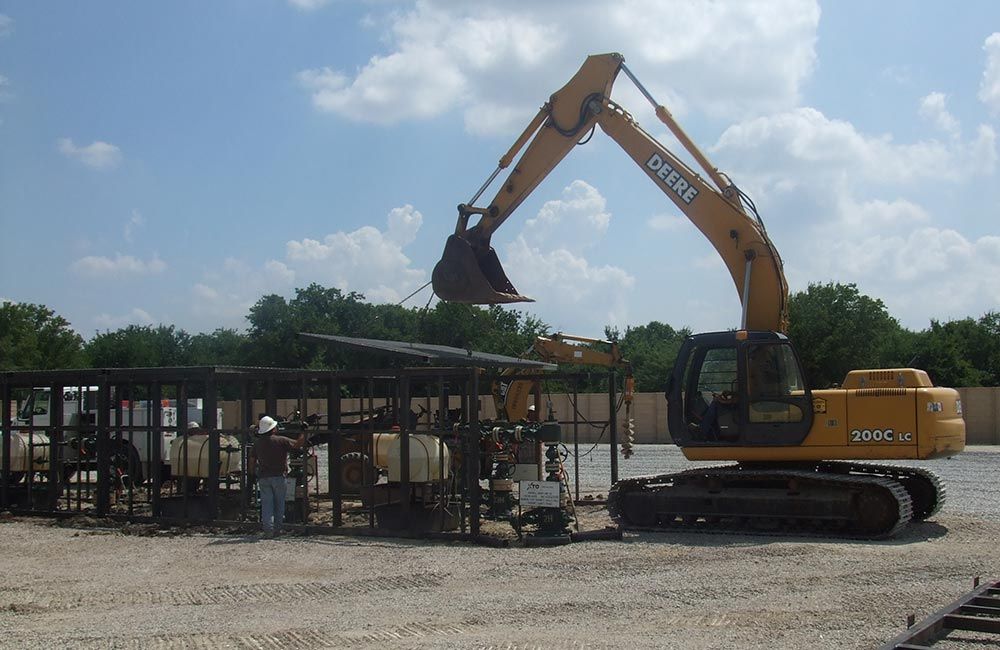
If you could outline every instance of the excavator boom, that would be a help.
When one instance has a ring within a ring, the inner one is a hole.
[[[446,242],[444,254],[431,274],[435,293],[444,300],[481,304],[507,303],[532,300],[520,294],[510,281],[490,243],[493,233],[581,139],[597,126],[607,133],[708,239],[725,262],[744,307],[741,328],[778,331],[787,330],[787,283],[784,278],[781,260],[758,217],[751,217],[743,205],[741,192],[708,161],[663,106],[657,104],[625,66],[620,54],[591,55],[572,79],[550,98],[500,162],[498,168],[468,204],[461,204],[455,232]],[[609,98],[612,86],[619,72],[624,70],[654,106],[657,115],[701,167],[709,182],[639,126],[632,116]],[[491,203],[485,209],[472,205],[501,170],[505,169],[523,147],[527,147]],[[478,217],[478,222],[470,226],[472,217]]]

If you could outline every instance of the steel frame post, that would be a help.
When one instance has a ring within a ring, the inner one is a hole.
[[[185,379],[181,379],[176,385],[177,401],[176,411],[177,419],[175,424],[176,438],[181,440],[180,454],[178,460],[182,468],[181,473],[174,472],[175,476],[179,476],[181,481],[182,497],[182,518],[186,524],[189,517],[189,475],[190,465],[189,460],[190,454],[189,443],[187,434],[188,410],[187,383]]]
[[[2,429],[0,433],[2,440],[0,444],[0,467],[2,471],[0,475],[0,506],[4,510],[8,510],[10,506],[8,489],[12,464],[11,441],[13,424],[11,419],[12,387],[5,380],[2,385],[2,414],[0,414],[0,421],[2,421]]]
[[[61,473],[62,427],[64,420],[64,412],[63,387],[57,383],[53,383],[49,388],[51,397],[50,401],[49,452],[47,500],[46,509],[54,511],[58,509],[59,488],[61,484]]]
[[[241,467],[240,480],[240,519],[246,521],[252,500],[254,486],[249,471],[249,453],[254,443],[253,437],[250,433],[253,421],[253,402],[250,391],[249,380],[244,378],[240,383],[240,421],[238,425],[240,431],[239,438],[241,443],[240,458]]]
[[[160,513],[161,503],[160,499],[163,480],[162,471],[163,462],[162,451],[164,436],[162,417],[162,384],[158,381],[153,381],[150,387],[150,395],[149,424],[151,431],[149,448],[151,472],[152,508],[153,513]]]
[[[105,375],[101,375],[98,382],[96,445],[97,449],[97,495],[96,504],[98,516],[107,516],[110,509],[110,439],[110,389],[109,378]]]
[[[574,501],[579,501],[580,497],[579,455],[579,420],[580,416],[579,409],[579,381],[577,377],[573,377],[573,402],[574,406],[573,423],[574,466],[574,480],[575,488]]]
[[[217,386],[214,369],[205,377],[205,395],[203,399],[203,409],[202,413],[203,425],[209,433],[209,476],[205,479],[208,502],[208,511],[210,519],[214,520],[218,518],[219,484],[219,476],[221,468],[220,451],[222,433],[217,422]]]
[[[342,470],[341,458],[342,454],[342,444],[340,426],[341,414],[340,381],[333,372],[326,385],[326,414],[328,434],[327,442],[328,470],[328,494],[331,501],[332,513],[332,525],[336,527],[342,526],[342,488],[340,478]]]
[[[616,377],[615,368],[609,369],[609,389],[608,393],[609,399],[610,456],[611,472],[611,484],[613,485],[618,482],[619,471],[617,415],[616,406]]]
[[[466,392],[471,394],[469,398],[469,432],[467,438],[466,457],[468,468],[468,486],[470,493],[471,512],[470,517],[470,532],[475,537],[480,535],[480,522],[481,494],[479,482],[479,447],[478,443],[479,429],[479,413],[478,404],[479,398],[478,369],[472,367],[469,371],[469,383],[471,390]]]
[[[411,488],[410,455],[409,377],[405,372],[399,375],[397,387],[399,397],[398,412],[402,417],[396,419],[400,426],[400,468],[401,472],[400,481],[400,499],[402,512],[408,531],[412,531],[413,525],[413,514],[410,507],[412,498]]]

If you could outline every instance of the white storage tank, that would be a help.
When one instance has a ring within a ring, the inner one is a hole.
[[[44,471],[48,468],[49,448],[49,437],[42,432],[13,431],[10,440],[11,463],[10,472]]]
[[[450,455],[448,447],[439,441],[439,437],[423,434],[410,434],[409,439],[409,481],[423,483],[436,481],[449,477]],[[401,437],[397,434],[397,439],[392,441],[389,446],[388,459],[388,481],[393,482],[401,482],[401,466],[400,457]]]
[[[209,434],[194,434],[175,438],[170,445],[170,458],[171,474],[176,477],[201,478],[209,478]],[[240,443],[236,437],[223,434],[220,438],[220,448],[219,455],[220,465],[219,476],[224,476],[228,474],[240,471]],[[185,452],[187,462],[185,467]]]
[[[375,467],[386,469],[389,465],[390,450],[397,441],[400,434],[396,432],[386,433],[373,433],[374,462]]]

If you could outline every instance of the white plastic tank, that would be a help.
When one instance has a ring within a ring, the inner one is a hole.
[[[389,465],[389,460],[390,450],[394,444],[398,439],[400,434],[396,432],[390,433],[373,433],[374,461],[375,467],[386,469]]]
[[[25,431],[13,431],[11,437],[11,457],[10,472],[42,471],[48,469],[49,447],[49,438],[46,434],[39,432],[29,433]]]
[[[209,442],[210,436],[205,434],[179,436],[170,443],[170,462],[172,475],[178,477],[201,478],[209,478]],[[223,476],[240,471],[240,443],[236,437],[228,435],[221,435],[219,456],[220,464],[219,476]],[[185,447],[187,447],[187,463],[185,468]]]
[[[450,453],[446,445],[442,444],[437,437],[424,434],[410,434],[409,439],[409,481],[414,482],[430,482],[449,477]],[[397,433],[397,439],[390,444],[388,454],[388,481],[393,482],[401,482],[401,458],[400,453],[401,439]]]

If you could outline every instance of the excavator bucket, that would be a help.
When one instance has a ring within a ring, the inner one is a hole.
[[[448,237],[442,258],[436,265],[432,274],[433,291],[443,300],[462,303],[481,304],[500,304],[518,302],[533,302],[533,299],[520,295],[507,277],[493,248],[477,251],[464,239],[455,234]]]

